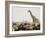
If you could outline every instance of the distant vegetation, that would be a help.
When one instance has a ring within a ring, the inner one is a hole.
[[[13,23],[12,27],[14,28],[11,30],[15,31],[24,30],[40,30],[40,24],[37,24],[37,26],[33,23],[26,23],[28,22],[23,23],[15,22],[17,23]]]

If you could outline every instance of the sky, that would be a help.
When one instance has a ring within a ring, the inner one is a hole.
[[[40,7],[22,7],[16,6],[12,6],[12,21],[15,22],[20,22],[25,21],[32,22],[32,18],[29,12],[27,11],[30,10],[31,11],[33,15],[39,19],[40,17]]]

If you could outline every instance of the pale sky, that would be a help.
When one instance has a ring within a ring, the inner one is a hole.
[[[27,21],[31,22],[32,20],[31,15],[30,17],[30,13],[28,13],[28,10],[30,10],[34,16],[36,16],[39,20],[40,16],[40,8],[38,7],[21,7],[13,6],[12,9],[12,18],[13,22],[18,22]]]

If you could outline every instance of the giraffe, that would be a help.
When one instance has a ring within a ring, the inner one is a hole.
[[[30,13],[30,14],[32,18],[33,22],[36,26],[40,24],[39,20],[34,16],[30,10],[27,11]]]

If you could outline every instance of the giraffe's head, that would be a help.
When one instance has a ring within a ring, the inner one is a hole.
[[[29,9],[28,11],[32,16],[32,13]]]
[[[28,10],[29,13],[32,13],[30,12],[32,11]]]
[[[31,12],[29,9],[28,12]]]

